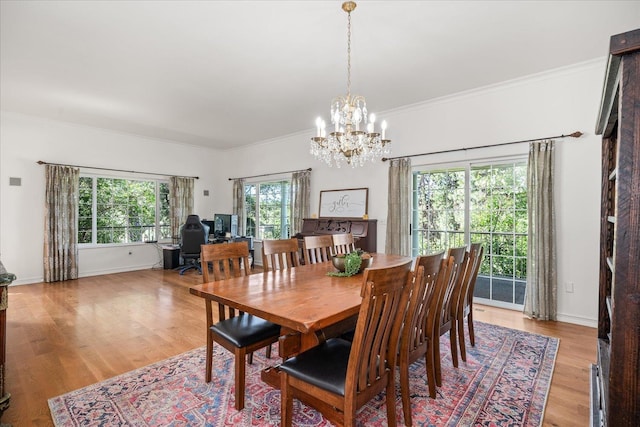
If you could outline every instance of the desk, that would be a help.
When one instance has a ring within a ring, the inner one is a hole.
[[[330,262],[306,265],[284,270],[264,272],[190,287],[190,294],[221,303],[281,325],[281,335],[279,345],[279,355],[285,358],[308,349],[354,325],[361,302],[360,293],[364,274],[347,277],[337,277],[327,276],[327,272],[335,270]],[[395,266],[406,262],[411,258],[394,255],[373,254],[372,268],[379,268]]]

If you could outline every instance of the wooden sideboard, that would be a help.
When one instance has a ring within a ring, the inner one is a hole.
[[[343,218],[334,218],[324,217],[322,218],[307,218],[303,219],[303,224],[302,231],[295,236],[300,239],[306,236],[317,235],[332,234],[351,233],[354,237],[356,247],[371,253],[377,252],[377,220],[373,219]]]

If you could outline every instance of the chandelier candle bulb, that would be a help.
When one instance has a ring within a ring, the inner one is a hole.
[[[387,122],[383,120],[381,123],[381,136],[382,140],[385,140],[385,134],[387,126]]]

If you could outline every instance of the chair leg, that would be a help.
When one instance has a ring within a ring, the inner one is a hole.
[[[467,315],[468,327],[469,331],[470,343],[472,347],[475,346],[475,337],[473,323],[473,314],[472,316],[473,311],[473,307],[471,306],[470,305],[469,310],[470,310],[468,316]]]
[[[387,383],[386,392],[385,402],[387,409],[387,423],[389,427],[396,427],[397,423],[396,416],[395,384],[395,378],[394,373],[395,367],[391,367],[389,374]],[[355,408],[350,418],[353,423],[350,425],[355,425]],[[345,422],[347,417],[345,413]]]
[[[288,375],[283,371],[280,372],[281,384],[281,427],[292,427],[293,398],[291,391],[288,385]]]
[[[271,353],[272,347],[270,343],[266,348],[266,358],[271,358]]]
[[[429,392],[430,397],[434,399],[436,398],[436,387],[435,370],[434,361],[433,344],[429,342],[425,356],[425,365],[426,369]]]
[[[461,356],[462,361],[466,362],[466,351],[464,331],[464,318],[462,314],[461,314],[458,319],[457,321],[458,325],[458,340],[460,351],[460,358]]]
[[[212,355],[213,345],[213,340],[210,329],[207,332],[206,359],[206,367],[205,380],[207,383],[212,381],[212,365],[213,359]]]
[[[449,335],[450,339],[450,344],[452,359],[453,366],[458,369],[458,363],[457,340],[457,320],[453,317],[451,320],[451,327]]]
[[[435,334],[433,345],[433,361],[435,377],[435,384],[439,387],[443,386],[442,385],[441,362],[439,338],[441,337],[437,334]]]
[[[410,397],[409,380],[409,368],[407,359],[400,362],[400,377],[401,395],[403,411],[404,420],[405,426],[412,426],[411,405]],[[387,404],[389,401],[387,399]]]
[[[249,364],[253,364],[253,352],[251,352],[250,354],[249,352],[247,359]]]
[[[245,381],[245,366],[246,352],[244,348],[237,348],[235,352],[235,406],[236,410],[241,411],[244,407]]]

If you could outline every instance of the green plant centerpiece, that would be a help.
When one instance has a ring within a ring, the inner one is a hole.
[[[332,262],[337,271],[328,272],[327,275],[341,277],[348,277],[359,273],[371,265],[372,258],[370,254],[366,253],[361,250],[357,250],[348,254],[340,254],[332,256]]]

